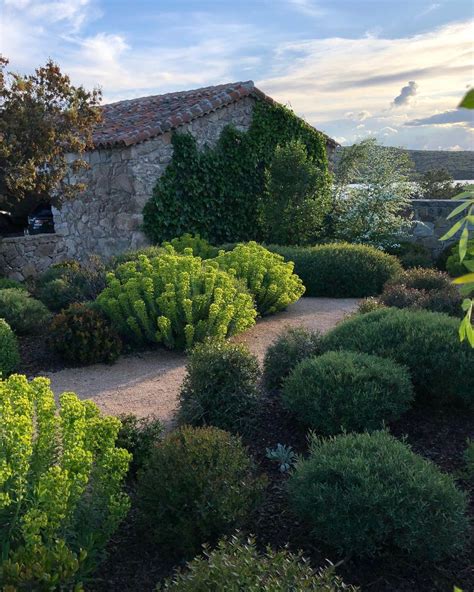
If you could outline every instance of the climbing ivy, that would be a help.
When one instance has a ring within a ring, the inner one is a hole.
[[[276,146],[297,138],[305,144],[308,154],[323,171],[318,183],[317,194],[329,192],[331,179],[328,169],[325,137],[297,116],[289,109],[281,105],[259,101],[255,104],[251,125],[247,132],[242,132],[229,125],[224,128],[216,145],[199,150],[193,136],[188,133],[175,133],[172,138],[173,152],[172,161],[156,184],[153,195],[144,208],[144,231],[151,240],[156,243],[173,238],[187,232],[199,234],[215,244],[232,241],[265,239],[262,222],[262,202],[265,191],[265,177],[264,172],[272,157]]]

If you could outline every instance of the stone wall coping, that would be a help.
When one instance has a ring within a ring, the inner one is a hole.
[[[11,236],[0,237],[0,243],[11,243],[34,242],[43,242],[58,241],[62,239],[63,237],[55,233],[43,233],[45,234],[27,235],[16,236],[10,237]]]
[[[467,201],[464,199],[457,200],[451,199],[412,199],[411,202],[417,205],[430,207],[431,206],[445,207],[452,206],[454,207],[464,201]]]

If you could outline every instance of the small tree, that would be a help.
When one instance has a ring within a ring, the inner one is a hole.
[[[453,184],[454,179],[447,169],[440,168],[426,171],[421,177],[418,182],[418,188],[419,196],[424,199],[450,199],[458,194],[464,186],[460,183]]]
[[[264,216],[267,238],[272,243],[287,245],[310,244],[314,242],[320,232],[330,207],[330,192],[318,192],[317,188],[322,186],[321,179],[325,173],[314,160],[309,157],[304,143],[298,140],[294,140],[277,147],[270,165],[266,171],[266,181],[267,191],[264,209]]]
[[[408,221],[403,214],[410,202],[411,187],[409,182],[412,171],[412,164],[407,154],[399,150],[380,146],[374,139],[368,139],[344,150],[337,167],[334,194],[333,229],[335,238],[352,242],[370,244],[382,248],[393,244],[401,239],[408,228]]]
[[[68,76],[61,73],[59,66],[49,59],[44,67],[36,69],[34,74],[24,75],[4,71],[9,61],[0,55],[0,201],[12,204],[31,198],[54,198],[55,204],[72,197],[85,186],[68,178],[69,171],[75,173],[87,166],[81,155],[92,143],[92,129],[101,116],[98,107],[101,96],[100,90],[86,91],[82,86],[74,87]],[[78,156],[71,161],[66,157],[70,153]]]

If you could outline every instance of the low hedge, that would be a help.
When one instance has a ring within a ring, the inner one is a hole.
[[[444,314],[427,311],[414,311],[406,309],[384,308],[364,314],[355,316],[339,324],[322,338],[322,347],[323,351],[340,350],[347,350],[363,352],[387,357],[409,368],[417,396],[421,399],[431,403],[457,401],[470,405],[474,405],[474,351],[467,342],[460,343],[458,333],[459,321]]]
[[[0,377],[4,378],[16,370],[19,364],[20,360],[17,338],[6,321],[0,318]]]
[[[403,268],[397,258],[370,246],[345,243],[329,243],[306,248],[269,245],[268,249],[281,255],[288,261],[294,261],[294,272],[301,278],[306,289],[305,296],[348,297],[362,297],[378,295],[387,281],[401,272]]]
[[[408,409],[413,398],[413,389],[408,370],[391,360],[372,355],[354,352],[328,352],[318,357],[310,358],[300,363],[285,381],[282,393],[282,404],[303,425],[323,435],[334,435],[341,432],[362,431],[371,431],[383,428],[384,424],[397,419]]]
[[[51,314],[44,304],[31,296],[25,289],[11,288],[0,290],[0,318],[4,318],[14,332],[19,335],[35,334],[44,331],[44,327],[49,321]]]
[[[372,556],[388,550],[398,550],[417,560],[435,561],[462,551],[469,531],[467,512],[467,496],[457,488],[452,477],[441,472],[435,465],[412,452],[409,446],[383,431],[370,433],[341,435],[328,439],[312,439],[308,459],[300,459],[288,483],[289,502],[298,518],[311,532],[313,538],[347,555]]]

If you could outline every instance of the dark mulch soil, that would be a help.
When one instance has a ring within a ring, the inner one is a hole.
[[[19,343],[21,362],[21,372],[31,378],[45,372],[53,372],[61,370],[67,366],[61,359],[59,355],[53,351],[49,345],[45,335],[32,335],[19,337]]]
[[[346,582],[360,586],[362,591],[395,592],[452,592],[455,584],[466,592],[474,589],[474,545],[472,544],[463,556],[434,565],[411,562],[409,558],[390,556],[367,560],[354,560],[338,557],[329,549],[311,544],[304,526],[292,514],[287,504],[284,487],[286,476],[279,472],[277,465],[265,457],[266,447],[274,448],[278,443],[292,446],[296,452],[306,452],[306,440],[303,430],[299,429],[281,408],[275,397],[269,397],[261,409],[255,434],[246,442],[259,465],[270,479],[264,502],[245,531],[254,534],[262,548],[268,543],[275,547],[280,547],[288,543],[292,550],[303,549],[315,567],[325,566],[329,560],[337,566],[337,571]],[[457,480],[459,486],[470,493],[471,514],[474,518],[474,490],[463,478],[463,458],[467,438],[474,439],[474,413],[458,409],[425,409],[413,409],[391,428],[393,434],[406,440],[416,452],[433,461],[444,471],[451,473]],[[99,571],[101,579],[87,589],[97,592],[153,591],[160,579],[170,575],[176,566],[146,544],[137,526],[136,515],[132,513],[110,545],[108,558]]]

